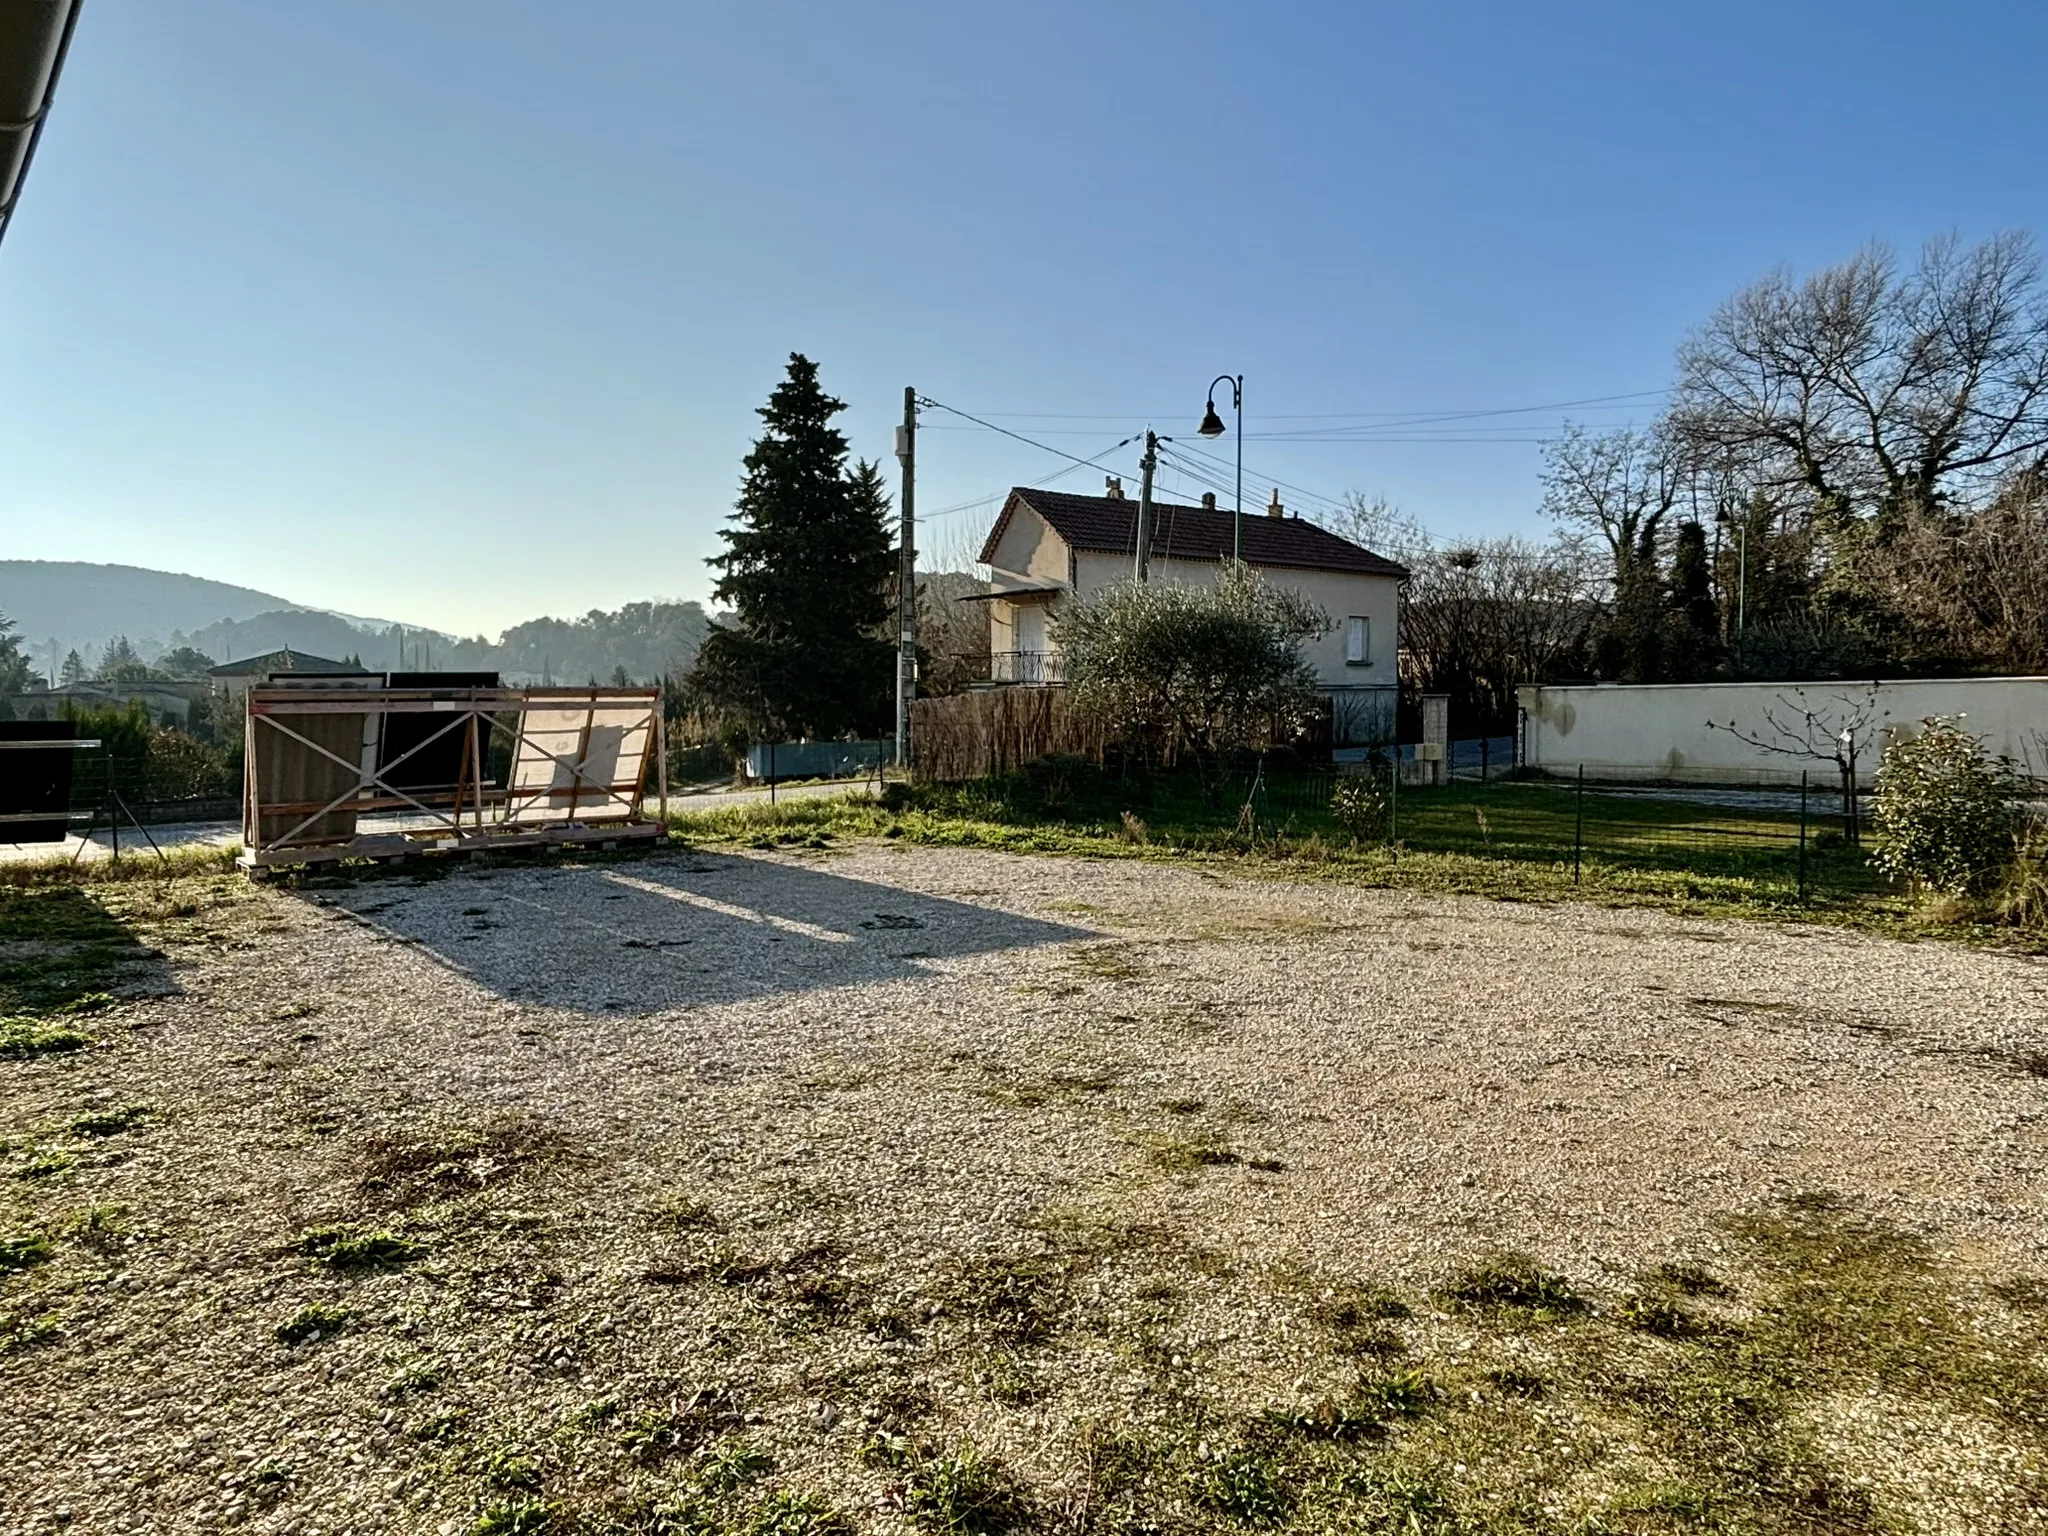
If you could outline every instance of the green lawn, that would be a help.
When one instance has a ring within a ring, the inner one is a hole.
[[[1593,791],[1580,801],[1574,785],[1513,780],[1400,790],[1390,836],[1354,839],[1329,813],[1327,783],[1308,777],[1276,777],[1245,818],[1243,785],[1209,796],[1190,775],[1160,776],[1144,787],[1078,769],[1070,776],[1035,774],[959,786],[891,786],[888,794],[744,806],[671,818],[676,834],[687,839],[757,846],[826,846],[841,837],[882,837],[924,844],[1098,856],[1255,861],[1269,871],[1528,900],[1581,899],[1753,916],[1795,916],[1921,931],[1907,901],[1876,878],[1863,851],[1842,841],[1838,805],[1816,796],[1807,819],[1803,890],[1800,815]]]

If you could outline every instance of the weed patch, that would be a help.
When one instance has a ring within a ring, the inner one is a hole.
[[[92,1112],[73,1119],[64,1127],[68,1134],[80,1137],[107,1137],[135,1129],[151,1121],[156,1113],[152,1107],[145,1104],[130,1104],[114,1109]]]
[[[558,1132],[533,1117],[512,1116],[475,1127],[451,1126],[427,1135],[384,1135],[368,1138],[359,1149],[362,1188],[397,1205],[407,1205],[485,1190],[506,1183],[530,1165],[567,1155],[567,1142]]]
[[[356,1272],[396,1268],[422,1257],[426,1250],[418,1243],[387,1230],[331,1226],[312,1230],[302,1235],[294,1246],[296,1251],[318,1259],[330,1269],[345,1272]]]
[[[981,1259],[964,1264],[940,1293],[942,1305],[993,1346],[1013,1350],[1047,1341],[1057,1330],[1069,1305],[1070,1265],[1062,1256],[1040,1252]]]
[[[60,1337],[63,1331],[56,1318],[39,1307],[0,1311],[0,1356],[27,1350]]]
[[[1541,1269],[1532,1258],[1518,1253],[1504,1252],[1490,1256],[1456,1274],[1436,1291],[1438,1300],[1452,1309],[1497,1314],[1520,1314],[1536,1320],[1552,1321],[1581,1316],[1591,1311],[1590,1304],[1560,1275]]]
[[[48,1261],[55,1256],[55,1246],[47,1236],[42,1234],[28,1234],[14,1237],[0,1237],[0,1272],[20,1271]]]
[[[894,1470],[899,1477],[887,1498],[919,1530],[962,1536],[1004,1532],[1023,1526],[1031,1517],[1031,1505],[1022,1488],[1001,1463],[968,1445],[945,1451],[914,1445],[903,1438],[884,1436],[870,1440],[862,1452],[864,1461]]]
[[[351,1315],[346,1308],[330,1304],[314,1303],[302,1308],[274,1330],[274,1336],[289,1347],[330,1337],[345,1330],[351,1320]]]
[[[442,1373],[438,1365],[430,1361],[415,1361],[403,1367],[389,1379],[379,1391],[379,1396],[388,1401],[400,1401],[436,1390],[442,1383]]]
[[[491,1504],[486,1508],[472,1528],[474,1536],[560,1536],[561,1528],[556,1507],[543,1499],[519,1499]]]
[[[782,1488],[774,1491],[759,1505],[743,1528],[747,1536],[850,1536],[852,1526],[838,1510],[818,1496],[794,1489]]]
[[[65,1235],[75,1241],[100,1251],[110,1251],[123,1247],[134,1239],[135,1231],[128,1218],[128,1208],[120,1204],[96,1203],[76,1213],[65,1224]]]
[[[16,1015],[0,1017],[0,1058],[23,1059],[44,1055],[67,1053],[90,1048],[95,1042],[91,1035],[71,1025],[32,1017]]]
[[[1174,1173],[1188,1173],[1210,1168],[1236,1165],[1242,1161],[1241,1156],[1224,1142],[1213,1136],[1164,1136],[1153,1139],[1148,1150],[1149,1159],[1158,1167]]]

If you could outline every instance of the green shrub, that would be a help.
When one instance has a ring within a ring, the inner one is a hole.
[[[1995,884],[2014,860],[2020,786],[2010,765],[1987,754],[1981,741],[1947,718],[1929,717],[1920,735],[1893,743],[1884,753],[1877,777],[1872,821],[1876,843],[1872,861],[1888,874],[1925,891],[1956,896],[1980,895]]]
[[[1338,778],[1332,789],[1331,802],[1332,816],[1357,843],[1384,841],[1390,828],[1390,799],[1375,777],[1368,774],[1348,774]]]

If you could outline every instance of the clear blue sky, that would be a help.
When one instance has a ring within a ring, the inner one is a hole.
[[[88,0],[59,103],[0,262],[0,554],[140,563],[264,587],[304,602],[466,631],[658,595],[699,597],[762,401],[792,348],[818,359],[859,453],[886,458],[904,384],[1085,456],[1148,424],[1190,438],[1211,376],[1243,371],[1252,434],[1304,431],[1324,416],[1498,410],[1661,389],[1677,339],[1726,295],[1781,261],[1806,269],[1881,237],[1909,250],[1937,231],[2048,230],[2040,79],[2048,11],[2009,3],[1220,4],[700,3],[532,0]],[[1476,441],[1248,441],[1247,501],[1263,502],[1275,475],[1323,495],[1384,492],[1444,534],[1532,527],[1539,437],[1567,413],[1603,423],[1654,410],[1656,399],[1477,420]],[[921,440],[920,505],[936,511],[1057,470],[1060,461],[988,433],[928,430]],[[941,519],[926,537],[959,545],[981,511]]]

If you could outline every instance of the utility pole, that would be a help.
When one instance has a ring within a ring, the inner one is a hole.
[[[897,431],[896,453],[901,465],[899,578],[898,589],[899,648],[897,660],[895,745],[898,768],[907,773],[910,761],[910,707],[915,696],[915,669],[917,634],[915,574],[914,463],[917,400],[914,387],[904,387],[904,421]]]
[[[1135,577],[1141,583],[1149,580],[1149,548],[1152,540],[1153,512],[1152,492],[1158,439],[1149,428],[1145,434],[1145,450],[1140,462],[1141,480],[1136,532]]]

